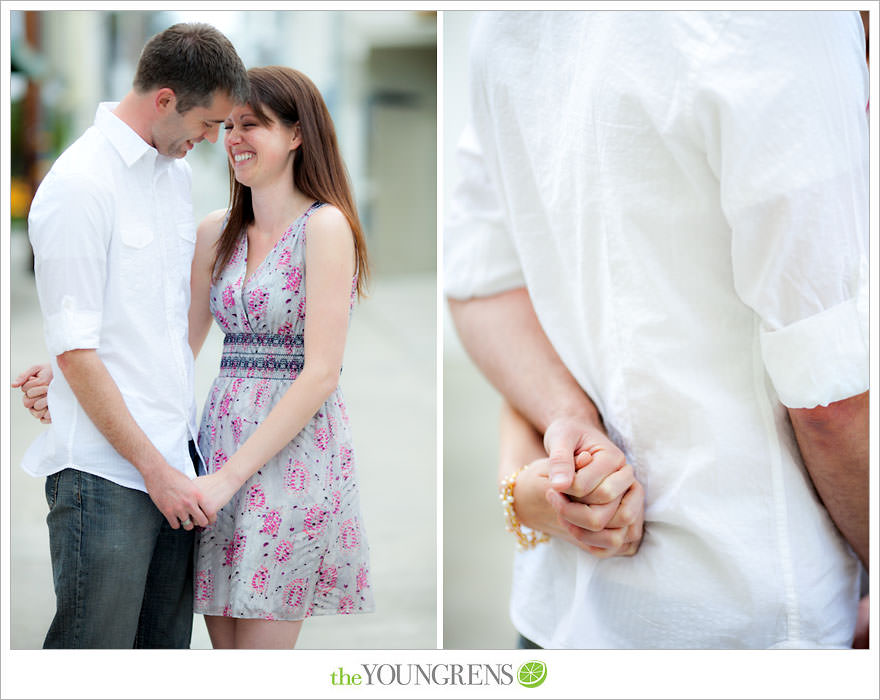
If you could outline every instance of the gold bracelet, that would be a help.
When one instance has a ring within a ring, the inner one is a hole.
[[[522,551],[533,548],[540,543],[549,541],[549,536],[545,533],[523,526],[518,519],[515,512],[513,492],[518,475],[529,466],[525,465],[500,481],[499,496],[503,507],[507,531],[515,534],[517,538],[517,550]]]

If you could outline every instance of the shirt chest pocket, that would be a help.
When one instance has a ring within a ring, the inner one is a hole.
[[[150,227],[142,224],[134,223],[122,226],[120,232],[120,237],[124,248],[135,249],[142,249],[151,243],[154,238],[154,232]]]
[[[120,285],[126,298],[138,301],[146,300],[151,294],[151,290],[156,290],[159,286],[155,282],[160,272],[158,268],[158,250],[159,242],[152,227],[134,222],[120,227],[119,264],[119,277]]]

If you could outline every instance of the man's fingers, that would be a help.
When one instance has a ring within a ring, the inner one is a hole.
[[[565,491],[578,499],[594,493],[591,503],[610,502],[620,496],[626,490],[620,486],[629,478],[626,472],[616,480],[611,482],[606,486],[600,487],[606,479],[625,466],[625,455],[615,448],[611,449],[600,448],[592,452],[592,459],[589,465],[577,471],[570,488]]]
[[[47,395],[48,391],[48,385],[42,384],[34,385],[29,382],[22,387],[22,389],[28,398],[36,398]]]
[[[202,509],[205,507],[195,507],[195,513],[193,513],[192,518],[196,525],[200,527],[207,527],[211,521],[210,517],[206,513],[208,512]]]
[[[32,366],[20,374],[16,378],[11,384],[11,387],[17,388],[23,384],[30,377],[38,373],[41,367],[40,365]]]
[[[586,492],[582,499],[587,504],[599,504],[608,503],[620,499],[627,491],[636,479],[632,468],[629,464],[624,465],[606,477],[594,488]],[[578,484],[578,478],[584,472],[579,472],[575,478],[575,490],[579,487],[585,489],[589,487],[590,479],[585,479],[586,485]],[[590,477],[589,473],[584,476]]]

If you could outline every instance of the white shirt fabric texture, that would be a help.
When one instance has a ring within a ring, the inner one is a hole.
[[[191,171],[186,162],[161,155],[114,114],[115,103],[101,103],[93,125],[57,159],[38,189],[29,214],[29,237],[34,250],[37,287],[54,377],[47,398],[53,423],[27,450],[22,466],[30,475],[45,476],[69,467],[97,475],[126,487],[146,491],[141,474],[103,437],[80,406],[54,358],[72,349],[95,349],[115,382],[132,416],[170,465],[192,478],[195,474],[187,443],[197,435],[194,393],[194,360],[188,341],[189,280],[196,235],[191,199]]]
[[[863,29],[857,12],[691,12],[607,12],[487,13],[474,28],[471,62],[471,124],[460,140],[461,181],[454,194],[445,234],[444,269],[447,296],[464,300],[526,285],[543,328],[562,359],[600,411],[611,437],[623,450],[646,490],[646,528],[640,550],[634,557],[600,560],[556,540],[516,557],[511,612],[517,630],[544,648],[693,648],[848,647],[852,640],[858,595],[859,563],[824,511],[803,464],[785,408],[824,405],[868,390],[868,86]]]

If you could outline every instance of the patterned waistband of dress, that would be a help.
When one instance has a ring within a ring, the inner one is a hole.
[[[291,380],[295,379],[301,371],[304,364],[304,343],[302,335],[233,333],[225,335],[223,353],[220,365],[220,376]]]

